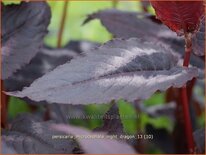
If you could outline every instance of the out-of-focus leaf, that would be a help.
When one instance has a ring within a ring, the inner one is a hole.
[[[155,44],[162,42],[166,44],[172,48],[175,52],[179,53],[182,57],[183,59],[184,55],[184,43],[185,45],[184,39],[179,37],[165,26],[161,24],[160,25],[161,21],[154,20],[153,16],[152,16],[148,14],[142,14],[134,12],[129,12],[112,9],[108,9],[110,10],[105,10],[89,15],[87,19],[86,19],[84,23],[86,23],[93,19],[100,19],[102,23],[107,29],[110,33],[112,33],[115,37],[122,38],[129,38],[134,37],[143,39],[147,41],[151,41]],[[197,66],[199,68],[204,68],[204,62],[200,58],[193,55],[191,55],[191,62],[190,62],[193,66]],[[197,48],[197,43],[194,47],[193,45],[193,51],[197,51],[198,48],[200,52],[204,52],[201,47]],[[200,31],[197,35],[197,37],[201,35]],[[192,40],[195,41],[195,38]],[[197,42],[200,43],[202,42]]]
[[[159,92],[156,93],[148,99],[144,101],[144,106],[147,107],[156,105],[160,105],[164,103],[165,103],[165,93],[157,93]]]
[[[204,17],[201,23],[199,31],[197,32],[193,38],[192,42],[193,44],[193,51],[196,55],[200,56],[204,56],[205,54],[205,19]]]
[[[12,124],[11,129],[6,131],[3,131],[2,138],[5,143],[15,151],[18,153],[27,154],[35,154],[42,153],[47,154],[51,153],[55,154],[60,153],[76,153],[73,151],[77,150],[78,146],[77,142],[73,139],[53,139],[52,137],[56,135],[64,135],[63,132],[57,131],[53,129],[50,127],[51,123],[49,122],[42,122],[37,118],[36,118],[31,115],[22,114],[17,117]]]
[[[21,4],[15,5],[16,4],[8,5],[2,5],[2,32],[1,36],[2,42],[2,79],[6,79],[23,66],[28,63],[29,63],[32,58],[36,55],[43,43],[43,38],[47,32],[47,27],[50,21],[50,10],[46,2],[22,2]]]
[[[137,126],[138,119],[139,119],[137,115],[136,110],[132,104],[124,101],[125,100],[120,100],[116,103],[118,104],[119,112],[121,119],[121,121],[123,125],[124,131],[129,134],[136,134],[138,129],[138,124]]]
[[[119,108],[118,107],[114,102],[108,111],[107,111],[103,117],[103,126],[99,127],[94,129],[94,131],[104,131],[111,135],[120,135],[124,133],[123,126],[123,124],[122,124],[119,112]]]
[[[158,32],[161,32],[160,35],[165,31],[169,31],[168,30],[165,26],[156,24],[155,22],[151,22],[150,15],[134,12],[123,11],[112,9],[109,9],[101,11],[95,13],[88,16],[84,23],[85,24],[94,19],[100,19],[102,23],[108,30],[110,32],[116,37],[124,38],[139,37],[142,39],[148,40],[148,38],[153,38],[158,36]]]
[[[46,46],[40,50],[37,54],[31,61],[30,63],[26,65],[20,70],[15,73],[9,78],[5,80],[4,79],[4,84],[5,90],[10,91],[22,90],[25,87],[30,85],[33,81],[47,73],[52,70],[58,66],[63,64],[67,62],[76,57],[85,55],[86,53],[97,46],[99,44],[86,41],[70,41],[65,47],[61,48],[56,48],[46,47]]]
[[[205,128],[201,128],[203,129],[199,129],[197,130],[193,133],[196,145],[196,150],[197,152],[195,153],[205,153]]]
[[[50,105],[46,105],[50,112],[50,116],[49,118],[56,123],[66,124],[70,123],[69,124],[77,126],[81,126],[86,128],[90,130],[92,130],[102,125],[103,124],[103,120],[102,119],[104,115],[109,108],[110,107],[109,104],[97,104],[81,105],[61,104],[48,104]],[[14,107],[16,106],[14,105],[13,105]]]
[[[79,126],[85,127],[86,128],[92,130],[102,125],[103,123],[103,119],[102,121],[103,116],[109,108],[109,105],[107,104],[102,104],[78,105],[60,104],[49,104],[51,105],[47,105],[50,109],[50,118],[56,122],[57,123],[62,123],[67,124],[69,121],[69,124]]]
[[[197,119],[197,126],[200,127],[204,127],[205,125],[205,113],[201,113],[199,117]]]
[[[143,112],[143,114],[142,112],[140,116],[141,122],[140,120],[141,124],[141,127],[144,131],[147,124],[149,124],[153,126],[153,127],[158,129],[163,128],[164,128],[170,132],[172,132],[174,128],[174,121],[169,118],[170,117],[164,116],[160,116],[155,118],[151,117],[147,114]]]
[[[200,107],[200,110],[201,108],[204,112],[205,104],[205,79],[198,79],[196,82],[196,86],[195,84],[194,89],[193,94],[192,94],[195,101],[198,102],[198,103]]]
[[[86,57],[80,57],[70,62],[60,66],[51,72],[33,82],[30,87],[25,88],[21,91],[7,93],[7,94],[22,98],[27,97],[37,102],[44,101],[56,103],[71,104],[107,103],[113,100],[124,99],[131,101],[145,99],[149,98],[152,94],[158,90],[163,91],[171,87],[182,87],[185,83],[198,75],[197,68],[186,68],[177,66],[177,59],[170,49],[160,44],[155,46],[153,43],[143,41],[138,39],[132,38],[133,39],[126,40],[116,39],[105,44],[97,49],[87,53]]]
[[[147,136],[149,134],[154,136],[152,141],[149,141],[150,144],[154,145],[155,148],[157,148],[161,149],[163,155],[164,154],[170,154],[174,153],[174,149],[173,138],[171,133],[166,130],[168,129],[162,128],[156,128],[150,124],[147,124],[146,127],[146,132]],[[169,123],[168,124],[169,126]]]
[[[193,33],[197,31],[199,27],[200,21],[204,13],[204,2],[202,1],[151,1],[151,3],[154,8],[158,19],[159,19],[172,30],[175,31],[178,35],[182,35],[186,33]]]
[[[11,147],[7,147],[9,146],[3,141],[1,141],[1,153],[4,154],[16,154],[16,153]]]
[[[83,105],[74,105],[56,104],[51,104],[46,106],[50,107],[49,108],[51,112],[50,113],[50,118],[56,122],[56,123],[71,124],[80,126],[84,126],[88,128],[89,128],[89,125],[88,120],[91,120],[88,118],[84,118],[87,117],[87,116],[85,112],[85,106]]]
[[[109,104],[90,104],[85,106],[85,110],[86,116],[94,116],[94,118],[87,119],[87,126],[89,126],[89,129],[94,129],[103,124],[103,122],[102,118],[103,116],[109,108]],[[101,116],[100,118],[96,117],[98,116]]]
[[[19,113],[28,112],[30,111],[30,109],[27,103],[22,100],[19,99],[14,97],[12,97],[9,99],[8,110],[8,114],[10,118],[15,118]]]
[[[57,130],[64,132],[67,134],[73,134],[76,138],[80,144],[80,145],[84,152],[92,154],[97,154],[101,153],[106,154],[137,154],[132,147],[125,143],[117,141],[118,140],[112,140],[108,138],[79,138],[82,136],[90,137],[107,136],[103,133],[99,132],[92,132],[85,129],[74,127],[67,125],[53,125],[52,127],[56,129]],[[75,135],[79,135],[79,137],[77,136]]]
[[[144,104],[138,104],[139,109],[140,111],[145,113],[149,115],[150,117],[154,118],[156,117],[167,116],[173,119],[174,119],[175,113],[176,104],[173,102],[170,103],[158,105],[147,107],[144,106]]]
[[[50,114],[50,119],[51,119],[57,123],[62,123],[67,124],[68,122],[68,115],[70,115],[70,111],[69,112],[70,108],[72,112],[72,110],[76,110],[70,105],[63,105],[55,104],[51,104],[47,106],[49,108]],[[77,107],[77,109],[80,109],[80,107]]]

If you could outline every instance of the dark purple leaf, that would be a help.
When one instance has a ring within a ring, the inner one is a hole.
[[[44,76],[33,82],[30,87],[25,88],[23,91],[11,92],[7,94],[22,98],[27,97],[37,102],[41,101],[45,101],[54,103],[73,104],[105,103],[107,103],[113,100],[124,99],[130,101],[145,99],[149,98],[156,90],[164,91],[170,87],[182,87],[185,83],[198,75],[197,68],[186,68],[177,66],[177,57],[172,52],[169,47],[148,42],[133,38],[134,39],[124,40],[118,39],[110,41],[97,49],[87,53],[86,57],[80,57],[58,67]]]
[[[147,41],[151,41],[155,44],[161,42],[169,46],[176,52],[181,54],[181,55],[183,59],[184,53],[184,47],[185,43],[183,38],[178,37],[175,33],[170,30],[165,26],[160,24],[156,24],[160,22],[154,21],[154,20],[151,15],[147,14],[142,14],[134,12],[129,12],[111,9],[109,10],[104,10],[88,16],[89,17],[85,20],[85,24],[86,23],[93,19],[99,19],[106,28],[111,33],[116,37],[121,38],[129,38],[134,37],[143,39]],[[193,66],[197,66],[199,68],[204,69],[204,61],[203,61],[198,57],[193,56],[195,55],[191,55],[191,62],[190,62]],[[204,41],[200,39],[197,43],[197,44],[193,46],[193,51],[200,51],[197,53],[204,53],[203,46],[201,46]],[[197,37],[199,38],[204,38],[201,34],[202,30],[196,35],[198,36],[192,40],[195,41]],[[198,48],[197,45],[201,45]]]
[[[161,149],[162,152],[164,152],[164,154],[173,154],[175,152],[174,147],[174,142],[173,138],[174,139],[173,135],[170,132],[169,133],[167,129],[163,128],[156,128],[151,125],[152,124],[147,124],[146,127],[146,132],[145,134],[149,135],[149,134],[154,136],[154,137],[152,141],[148,140],[150,144],[152,143],[155,149],[156,148]]]
[[[106,112],[103,118],[103,126],[99,127],[94,129],[94,131],[103,131],[108,133],[106,134],[113,135],[119,135],[124,134],[123,125],[121,121],[120,114],[119,115],[119,110],[118,106],[114,103],[113,103],[109,110]]]
[[[193,51],[196,55],[200,56],[204,56],[205,54],[205,19],[204,17],[201,23],[200,28],[200,29],[195,35],[193,38],[192,42],[193,44]]]
[[[84,152],[91,154],[100,154],[98,153],[105,154],[137,154],[132,147],[125,143],[110,139],[105,137],[106,138],[82,138],[77,137],[78,134],[81,137],[81,136],[92,137],[103,136],[107,136],[103,133],[99,132],[92,132],[88,130],[80,128],[74,127],[67,125],[53,125],[52,127],[57,130],[64,132],[67,134],[72,134],[75,136]]]
[[[205,151],[205,128],[201,128],[203,129],[199,129],[197,130],[193,133],[196,145],[196,150],[197,152],[195,153],[203,153],[204,155]]]
[[[15,73],[9,78],[5,80],[4,81],[4,86],[6,91],[12,91],[21,90],[25,87],[30,85],[33,81],[47,73],[52,70],[58,66],[63,64],[78,56],[82,56],[86,54],[87,52],[88,51],[96,47],[99,44],[86,41],[71,41],[63,48],[59,48],[43,47],[31,61],[31,62],[23,67]]]
[[[67,153],[67,154],[71,153],[71,154],[76,152],[73,151],[77,150],[78,146],[77,142],[73,139],[53,139],[52,136],[59,135],[64,135],[63,132],[57,131],[53,129],[50,127],[51,123],[49,122],[42,122],[31,115],[26,114],[22,114],[16,118],[12,124],[11,129],[7,131],[3,131],[2,138],[5,143],[15,151],[18,153],[27,154],[36,154],[41,153],[48,154],[52,153],[54,154],[61,153],[59,154]]]
[[[197,102],[197,103],[200,107],[200,109],[204,109],[205,107],[205,80],[204,78],[202,79],[197,79],[194,89],[193,96],[194,101]]]
[[[85,106],[83,105],[77,105],[61,104],[48,104],[50,105],[46,105],[49,107],[50,111],[50,118],[56,122],[56,123],[60,123],[67,124],[71,120],[77,118],[85,118],[86,114],[87,115],[85,111]]]
[[[108,10],[99,11],[99,12],[89,15],[87,19],[84,21],[84,25],[85,24],[94,19],[100,19],[102,23],[108,30],[110,32],[116,37],[123,38],[139,37],[142,39],[149,40],[147,39],[155,38],[159,36],[162,36],[162,32],[164,35],[164,32],[168,32],[168,28],[166,26],[157,24],[157,23],[151,21],[150,16],[151,18],[151,15],[142,13],[133,12],[129,12],[112,9],[108,9]]]
[[[50,21],[50,10],[48,4],[45,2],[23,2],[18,5],[13,4],[11,5],[2,5],[2,32],[1,36],[2,42],[2,79],[6,79],[23,66],[28,63],[29,63],[32,58],[36,55],[43,43],[43,38],[47,32],[47,27]]]
[[[1,153],[4,154],[16,154],[16,153],[11,147],[7,147],[9,146],[3,141],[1,141]]]

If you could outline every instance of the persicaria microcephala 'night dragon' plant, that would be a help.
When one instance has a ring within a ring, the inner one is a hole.
[[[112,9],[110,10],[104,10],[88,16],[84,23],[86,23],[95,18],[100,19],[102,23],[116,38],[100,46],[93,49],[86,50],[81,54],[72,54],[68,55],[64,63],[56,63],[45,75],[39,73],[39,77],[32,77],[31,85],[26,87],[19,91],[19,89],[12,89],[13,92],[7,92],[6,94],[35,102],[37,104],[42,102],[51,103],[81,105],[95,103],[97,104],[108,103],[115,100],[123,99],[131,102],[143,100],[148,98],[157,91],[166,91],[169,87],[181,88],[181,100],[184,116],[186,137],[188,144],[188,152],[194,152],[195,146],[193,138],[188,107],[188,97],[186,83],[191,80],[198,77],[198,73],[202,68],[197,69],[198,65],[191,60],[191,67],[188,67],[190,62],[190,55],[192,51],[200,56],[204,56],[204,45],[197,35],[204,35],[203,29],[204,25],[204,5],[203,1],[180,2],[176,1],[150,1],[160,22],[146,14],[131,12],[125,12]],[[50,18],[50,11],[48,5],[43,2],[22,2],[20,5],[2,6],[2,68],[2,80],[8,84],[12,77],[23,69],[28,70],[23,67],[31,61],[30,66],[34,61],[37,52],[46,55],[52,49],[41,48],[43,38],[46,33]],[[54,126],[54,128],[71,134],[88,133],[88,131],[84,131],[68,126]],[[126,145],[123,147],[120,143],[107,141],[107,143],[117,146],[123,149],[118,153],[134,153],[133,149]],[[184,47],[184,43],[176,38],[173,33],[164,26],[161,22],[165,24],[179,35],[184,35],[185,41],[185,53],[181,53]],[[29,134],[36,132],[31,126],[31,130],[21,127],[18,128],[14,123],[12,132],[16,131],[20,132],[24,131]],[[45,124],[40,121],[29,118],[26,122],[32,121],[41,127],[44,132],[49,124]],[[96,150],[89,150],[88,146],[84,145],[81,139],[77,139],[86,153],[97,153]],[[89,145],[104,145],[105,148],[110,147],[103,141],[98,141]],[[48,148],[52,152],[62,150],[61,145],[54,149]],[[4,141],[8,142],[8,140],[11,133],[7,133],[4,137]],[[183,62],[183,66],[179,64],[182,60],[180,55],[185,55]],[[63,153],[73,151],[63,148]],[[5,84],[6,89],[11,90],[10,86]],[[45,148],[55,144],[46,144]],[[46,137],[43,142],[50,141]],[[108,149],[107,153],[115,153]],[[174,44],[175,39],[180,44]],[[70,145],[66,141],[64,145]],[[9,24],[14,20],[14,24]],[[52,128],[51,133],[55,132]],[[35,142],[35,145],[40,145]]]

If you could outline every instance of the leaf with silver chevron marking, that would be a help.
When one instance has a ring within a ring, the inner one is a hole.
[[[30,86],[25,88],[21,91],[7,93],[7,94],[22,98],[26,97],[37,102],[41,101],[45,101],[53,103],[72,104],[106,103],[110,102],[112,100],[124,99],[130,101],[145,99],[149,98],[156,90],[164,91],[170,87],[182,87],[185,83],[198,75],[198,72],[196,68],[186,68],[177,66],[177,58],[170,49],[169,47],[159,44],[154,45],[153,43],[140,40],[135,38],[132,38],[127,40],[118,39],[110,41],[107,43],[92,51],[88,52],[86,56],[71,60],[71,62],[60,66],[42,77],[34,81]]]

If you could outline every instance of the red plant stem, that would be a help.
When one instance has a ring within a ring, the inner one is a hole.
[[[188,149],[190,153],[195,153],[193,152],[194,150],[194,146],[195,148],[193,135],[191,121],[189,111],[188,101],[187,92],[186,86],[183,86],[181,89],[182,102],[183,112],[185,124],[185,132],[187,140]]]
[[[60,48],[62,44],[62,37],[64,29],[66,17],[67,15],[68,1],[65,1],[64,3],[64,7],[61,21],[60,26],[59,32],[58,35],[57,47]]]
[[[189,65],[190,59],[190,55],[192,50],[192,46],[191,35],[185,35],[185,55],[183,63],[183,66],[188,67]]]
[[[189,105],[187,93],[187,87],[186,85],[181,88],[182,105],[183,110],[183,114],[185,125],[185,131],[187,142],[188,149],[189,153],[194,153],[195,144],[194,143],[193,133],[192,128],[190,115],[189,110]],[[188,67],[189,65],[190,58],[190,54],[192,49],[192,43],[191,36],[190,34],[186,34],[185,37],[185,55],[184,59],[183,66]]]
[[[3,80],[1,80],[1,127],[3,128],[7,128],[7,108],[9,97],[10,96],[8,96],[4,93],[3,92],[4,88],[3,84]]]

